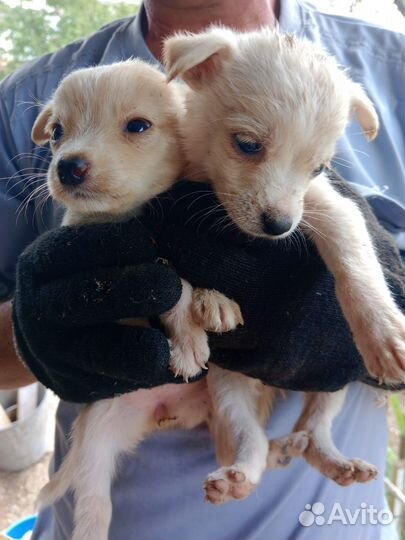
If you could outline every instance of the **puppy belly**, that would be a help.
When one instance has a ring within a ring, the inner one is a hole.
[[[169,384],[150,389],[143,389],[124,395],[119,398],[121,407],[128,413],[128,409],[146,414],[149,420],[152,429],[191,428],[196,426],[206,421],[211,409],[209,396],[206,381],[202,380],[194,383],[186,384]]]

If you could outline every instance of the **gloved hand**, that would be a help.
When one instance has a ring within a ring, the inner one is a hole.
[[[238,302],[241,308],[245,323],[243,327],[227,334],[210,336],[211,360],[223,367],[242,372],[272,385],[287,389],[306,391],[334,391],[353,381],[361,380],[370,384],[378,384],[369,375],[353,342],[351,333],[336,298],[334,280],[309,239],[299,250],[292,244],[289,248],[270,241],[249,239],[227,223],[216,198],[208,185],[182,183],[172,191],[172,203],[167,196],[160,203],[166,205],[164,222],[154,225],[154,235],[162,255],[175,263],[178,274],[195,286],[216,289]],[[399,305],[405,310],[405,269],[393,241],[378,223],[367,203],[342,180],[334,175],[335,186],[346,196],[355,199],[365,216],[383,265],[386,277]]]
[[[42,383],[53,390],[63,399],[75,402],[86,402],[109,397],[133,390],[176,381],[168,367],[170,356],[168,341],[162,332],[153,328],[123,326],[113,321],[125,318],[155,316],[168,310],[176,304],[181,294],[181,282],[174,270],[164,265],[156,263],[157,251],[150,233],[135,219],[126,223],[89,225],[77,227],[65,227],[46,233],[25,250],[18,262],[13,317],[16,344],[23,360]]]

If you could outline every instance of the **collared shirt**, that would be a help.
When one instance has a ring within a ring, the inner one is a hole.
[[[335,503],[353,513],[364,504],[381,510],[385,507],[383,479],[387,441],[385,410],[373,407],[374,391],[363,385],[351,385],[346,405],[335,424],[334,437],[340,449],[347,455],[358,456],[375,464],[381,472],[379,478],[372,484],[340,488],[299,459],[286,469],[267,474],[257,491],[247,501],[227,504],[219,509],[203,504],[202,483],[206,475],[216,468],[212,444],[205,429],[159,434],[144,442],[134,458],[125,458],[112,490],[114,509],[111,531],[111,539],[164,540],[293,540],[343,540],[395,538],[395,534],[386,528],[359,520],[350,526],[337,519],[331,525],[304,527],[298,520],[306,505],[321,502],[325,507],[324,516],[329,515]],[[60,210],[50,201],[44,203],[41,193],[34,190],[44,181],[43,175],[49,155],[47,149],[35,149],[30,139],[30,131],[38,110],[36,103],[48,101],[63,76],[74,69],[97,64],[107,64],[134,56],[156,63],[145,43],[142,32],[143,16],[141,11],[141,16],[112,23],[86,39],[72,44],[57,52],[30,63],[0,84],[0,290],[0,297],[12,292],[16,258],[23,248],[42,232],[58,224]],[[349,69],[353,79],[363,84],[378,110],[382,126],[379,137],[371,144],[367,143],[357,122],[353,120],[341,142],[335,165],[342,175],[359,186],[366,193],[378,216],[405,246],[405,169],[404,36],[352,19],[319,13],[307,3],[297,0],[283,0],[281,4],[280,27],[321,44]],[[41,514],[33,540],[68,540],[72,529],[72,497],[67,495],[53,508]],[[282,436],[290,431],[302,405],[299,394],[291,394],[277,405],[268,428],[269,436]],[[78,410],[78,406],[62,403],[59,409],[54,466],[59,466],[68,449],[67,434]]]
[[[400,246],[405,250],[405,68],[405,41],[403,35],[346,18],[320,13],[303,2],[289,0],[282,3],[280,26],[282,30],[292,32],[320,44],[336,57],[341,65],[348,68],[353,79],[363,84],[376,107],[382,122],[380,133],[375,142],[368,144],[357,122],[353,120],[341,141],[334,165],[345,178],[359,186],[360,191],[368,197],[378,216],[389,230],[395,234]],[[30,131],[40,105],[49,99],[63,76],[75,69],[98,64],[107,64],[134,56],[156,63],[143,38],[141,24],[142,18],[120,20],[108,25],[85,40],[78,41],[56,52],[29,63],[0,84],[0,235],[0,298],[13,289],[15,265],[19,253],[39,234],[57,223],[57,213],[51,201],[44,205],[45,192],[35,193],[30,200],[29,196],[39,185],[38,175],[45,169],[48,151],[35,149],[30,137]]]

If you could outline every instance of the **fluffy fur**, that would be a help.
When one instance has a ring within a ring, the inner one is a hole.
[[[186,121],[183,125],[183,138],[190,176],[197,180],[209,179],[220,201],[233,221],[244,231],[252,236],[277,239],[289,236],[299,226],[311,237],[336,280],[336,293],[353,334],[354,340],[370,373],[381,381],[398,382],[405,380],[405,319],[392,298],[361,213],[355,203],[337,193],[321,169],[332,160],[337,141],[343,133],[352,114],[356,116],[367,138],[372,141],[378,132],[378,118],[373,106],[360,85],[354,83],[332,58],[316,45],[270,29],[241,34],[222,28],[213,27],[202,35],[179,34],[167,39],[164,50],[168,79],[182,78],[189,87],[186,99]],[[267,466],[279,464],[280,441],[272,442],[268,455],[265,434],[258,419],[258,410],[263,399],[264,387],[243,376],[214,368],[208,376],[217,422],[226,427],[221,432],[234,435],[225,445],[234,448],[234,459],[230,466],[221,468],[208,477],[205,487],[208,500],[216,504],[249,495]],[[303,449],[308,462],[342,485],[374,479],[377,470],[362,460],[349,460],[339,453],[331,439],[331,423],[342,407],[345,394],[344,390],[333,394],[306,394],[304,411],[296,426],[294,437],[284,441],[286,454],[293,455]]]
[[[337,293],[356,342],[371,373],[385,381],[404,381],[404,320],[391,297],[361,215],[355,204],[337,194],[319,168],[320,163],[328,163],[351,114],[356,114],[370,140],[378,131],[378,120],[372,105],[362,90],[347,77],[332,60],[314,45],[268,30],[243,35],[216,28],[198,36],[178,35],[166,41],[165,49],[169,78],[182,76],[190,89],[185,92],[176,85],[164,86],[162,74],[138,61],[83,71],[68,76],[33,128],[33,139],[40,144],[50,139],[56,123],[66,121],[66,139],[53,146],[54,164],[67,152],[84,152],[85,161],[91,161],[89,182],[76,190],[60,186],[55,166],[49,170],[49,182],[53,195],[68,207],[65,223],[116,220],[133,214],[145,201],[169,187],[184,166],[179,151],[177,128],[182,131],[189,172],[196,179],[210,179],[224,207],[238,226],[253,236],[278,238],[290,235],[299,224],[309,233],[336,279]],[[344,402],[345,390],[332,394],[306,394],[304,410],[292,434],[269,443],[262,427],[271,411],[275,390],[247,377],[211,366],[206,382],[190,384],[180,398],[178,387],[168,385],[150,391],[143,390],[87,407],[75,423],[71,449],[62,466],[41,494],[41,505],[51,504],[71,486],[76,496],[74,540],[106,540],[111,514],[110,488],[118,455],[133,450],[143,438],[156,429],[193,426],[207,421],[214,436],[221,468],[209,475],[204,485],[207,500],[215,504],[249,496],[266,468],[285,466],[292,457],[302,455],[324,474],[342,485],[373,479],[377,470],[362,460],[344,458],[331,439],[331,423]],[[185,282],[180,303],[162,319],[172,337],[173,369],[185,376],[199,371],[208,354],[204,330],[227,331],[243,320],[237,306],[217,292],[192,290]],[[128,117],[150,119],[156,130],[130,136],[123,133]],[[260,150],[249,156],[241,151],[239,142]],[[273,234],[268,232],[275,222],[284,231]],[[186,96],[186,116],[182,102],[183,92]]]
[[[63,225],[122,220],[138,213],[144,203],[173,185],[184,167],[178,132],[184,111],[180,87],[166,85],[164,74],[141,61],[129,61],[112,65],[79,70],[66,77],[56,91],[54,96],[38,117],[32,131],[32,139],[40,145],[50,141],[53,154],[47,177],[49,189],[54,198],[66,206]],[[73,426],[71,447],[61,467],[39,494],[39,507],[51,505],[71,487],[75,494],[75,527],[72,540],[107,540],[112,511],[110,489],[118,459],[122,454],[133,451],[146,436],[156,430],[176,427],[191,428],[207,420],[210,412],[206,383],[202,381],[187,386],[167,385],[149,390],[142,390],[111,399],[102,400],[83,409]],[[205,328],[220,332],[230,330],[243,322],[239,306],[216,291],[194,289],[182,279],[182,294],[178,304],[160,317],[171,340],[171,370],[186,379],[200,372],[208,362],[209,352]],[[138,133],[127,127],[131,121],[142,121]],[[63,163],[76,163],[71,172],[60,169]],[[147,324],[147,321],[126,321],[125,324]]]

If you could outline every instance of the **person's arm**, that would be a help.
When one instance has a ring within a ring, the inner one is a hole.
[[[12,327],[12,306],[11,301],[0,303],[0,389],[6,389],[17,388],[35,382],[35,377],[22,362],[19,358],[14,347]]]
[[[35,382],[35,377],[21,361],[16,352],[14,345],[12,327],[12,307],[10,298],[13,294],[13,268],[18,255],[29,242],[33,240],[38,233],[35,229],[33,215],[34,208],[32,204],[27,209],[27,214],[21,219],[16,218],[18,210],[28,194],[28,181],[26,191],[21,188],[26,176],[18,171],[18,165],[22,168],[27,167],[27,159],[18,160],[14,157],[18,155],[26,156],[30,155],[31,147],[29,140],[18,147],[15,136],[17,131],[11,124],[10,119],[12,115],[8,107],[14,100],[14,95],[11,91],[5,92],[6,83],[2,82],[0,89],[0,130],[1,134],[0,151],[0,230],[5,232],[0,235],[0,389],[16,388]],[[18,133],[21,136],[24,129],[23,122],[19,122]]]

